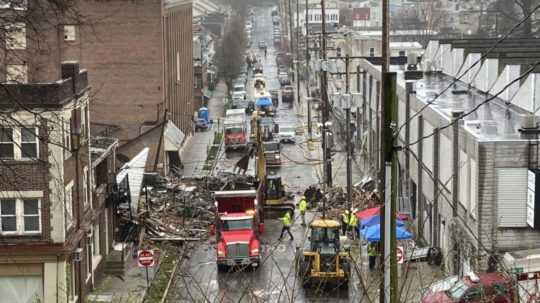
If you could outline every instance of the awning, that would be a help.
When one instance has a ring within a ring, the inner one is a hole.
[[[117,175],[117,183],[120,184],[127,176],[129,185],[131,201],[131,206],[133,213],[137,213],[138,202],[141,190],[143,179],[144,174],[149,151],[149,147],[146,147],[138,154],[134,157],[128,162],[123,165]]]
[[[167,151],[176,151],[180,150],[181,147],[185,137],[184,133],[171,121],[167,121],[164,132],[164,150]]]

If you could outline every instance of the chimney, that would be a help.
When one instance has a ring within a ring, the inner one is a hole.
[[[62,62],[61,67],[62,79],[72,78],[75,79],[78,75],[80,71],[80,67],[78,62],[76,61],[66,61]]]
[[[72,89],[73,93],[77,93],[77,88],[76,84],[80,70],[79,62],[75,61],[66,61],[62,62],[61,67],[62,79],[66,79],[71,78],[72,80]]]

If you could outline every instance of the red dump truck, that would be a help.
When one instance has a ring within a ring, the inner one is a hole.
[[[217,242],[216,247],[217,265],[219,271],[225,271],[233,266],[258,268],[261,261],[261,252],[259,236],[262,232],[264,227],[260,220],[260,210],[256,190],[236,190],[232,191],[218,191],[214,193],[216,214],[216,232]]]

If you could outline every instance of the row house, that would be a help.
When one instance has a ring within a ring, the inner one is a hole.
[[[104,181],[101,174],[94,175],[95,169],[114,173],[114,162],[106,159],[113,157],[117,145],[113,142],[107,146],[101,144],[102,152],[95,159],[90,132],[90,90],[88,72],[79,67],[79,62],[56,60],[61,57],[57,41],[63,37],[57,34],[64,30],[64,24],[74,23],[67,2],[58,5],[45,1],[13,1],[0,6],[3,14],[0,74],[0,106],[2,110],[0,122],[0,296],[4,302],[82,302],[85,295],[98,281],[112,246],[114,220],[109,206],[115,185]],[[51,13],[57,13],[58,18],[39,18]]]
[[[537,70],[530,70],[531,64],[539,59],[535,50],[540,46],[538,40],[508,39],[490,51],[493,39],[430,41],[422,60],[423,79],[413,81],[404,79],[405,66],[391,66],[391,70],[397,73],[397,81],[399,145],[403,147],[399,153],[400,177],[400,210],[411,214],[415,221],[417,241],[441,248],[447,271],[462,274],[475,270],[496,269],[504,253],[510,251],[537,248],[540,240],[538,207],[535,187],[539,164],[537,111],[540,85]],[[358,65],[362,71],[359,86],[362,97],[361,109],[362,159],[364,172],[374,177],[379,169],[380,127],[380,67],[364,60]]]
[[[107,222],[111,215],[102,199],[109,194],[108,189],[100,186],[94,191],[94,178],[90,148],[89,106],[90,92],[87,71],[78,69],[78,63],[68,62],[62,65],[62,78],[56,81],[45,83],[3,83],[0,95],[0,106],[3,112],[0,124],[0,174],[3,178],[0,182],[0,286],[0,297],[7,302],[82,302],[81,298],[94,286],[110,247],[105,239],[109,238],[111,229]]]

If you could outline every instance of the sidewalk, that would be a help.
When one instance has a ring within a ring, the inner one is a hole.
[[[181,156],[184,166],[184,176],[190,177],[190,176],[200,175],[207,156],[207,149],[214,137],[214,133],[220,131],[219,128],[220,124],[219,121],[224,114],[225,99],[227,95],[227,89],[224,82],[220,80],[208,103],[210,119],[214,121],[210,130],[202,132],[195,132],[193,135],[183,148]]]
[[[86,302],[108,302],[121,303],[125,302],[134,303],[142,303],[146,292],[146,274],[144,270],[138,267],[135,259],[128,255],[126,258],[125,272],[124,276],[104,275],[94,290],[89,293]],[[213,139],[215,131],[219,131],[219,126],[218,119],[223,116],[226,93],[227,95],[225,82],[219,82],[208,105],[210,117],[214,122],[210,130],[203,132],[196,132],[185,144],[182,151],[181,158],[184,163],[184,176],[192,176],[200,173],[206,159],[208,145]],[[149,276],[151,282],[154,275],[152,269],[149,269]]]
[[[101,302],[120,302],[139,303],[143,301],[146,291],[146,274],[143,268],[139,268],[135,259],[130,256],[127,256],[125,268],[125,274],[121,276],[105,275],[94,290],[90,292],[87,297],[86,302],[96,303]],[[152,280],[153,276],[153,268],[149,268],[149,279]]]

